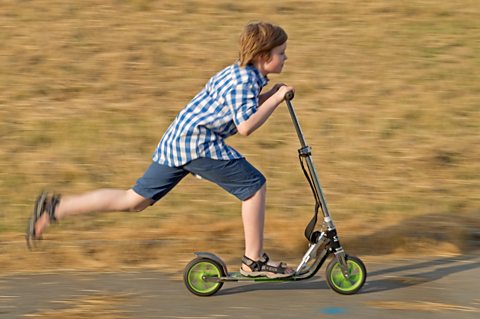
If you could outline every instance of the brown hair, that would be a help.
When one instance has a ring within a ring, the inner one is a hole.
[[[272,49],[283,44],[287,41],[288,37],[285,31],[279,26],[264,22],[255,22],[253,23],[249,23],[244,29],[240,37],[240,43],[239,62],[242,67],[253,63],[256,58],[263,55],[269,57]]]

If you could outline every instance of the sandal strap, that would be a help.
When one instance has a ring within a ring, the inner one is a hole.
[[[255,261],[244,255],[242,258],[242,263],[249,267],[252,271],[258,271],[262,270],[264,266],[269,260],[269,258],[267,254],[265,252],[259,260]]]
[[[62,196],[58,194],[54,194],[50,199],[50,200],[47,201],[45,209],[51,223],[53,223],[57,222],[57,219],[55,215],[55,211],[60,201],[61,197]]]
[[[277,266],[275,266],[266,264],[262,266],[262,270],[278,274],[285,274],[287,269],[286,264],[282,262]]]
[[[34,206],[33,215],[35,218],[39,218],[45,210],[47,199],[48,194],[45,191],[41,193],[37,198]]]
[[[288,269],[287,264],[283,262],[281,262],[277,265],[276,266],[268,264],[269,259],[270,259],[266,253],[264,253],[261,258],[257,261],[255,261],[245,256],[242,257],[242,262],[252,270],[253,272],[262,271],[270,272],[278,274],[285,274]]]

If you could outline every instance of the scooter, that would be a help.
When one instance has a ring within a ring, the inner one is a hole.
[[[366,280],[367,272],[365,265],[358,257],[347,255],[340,243],[336,228],[330,215],[325,197],[321,187],[319,178],[313,163],[311,149],[306,143],[295,111],[291,102],[294,96],[293,92],[289,91],[285,96],[285,100],[301,145],[298,151],[300,163],[303,171],[312,190],[315,200],[315,207],[313,217],[305,229],[305,236],[309,243],[309,247],[295,271],[291,276],[282,278],[254,277],[246,277],[237,272],[228,272],[226,264],[215,254],[204,252],[195,252],[196,257],[184,269],[184,282],[189,291],[198,296],[210,296],[219,291],[225,282],[242,282],[246,281],[261,282],[278,282],[306,280],[312,277],[318,272],[329,256],[334,256],[326,268],[326,278],[328,286],[339,294],[348,295],[357,293],[363,286]],[[318,218],[319,207],[323,214],[323,226],[319,230],[315,230]]]

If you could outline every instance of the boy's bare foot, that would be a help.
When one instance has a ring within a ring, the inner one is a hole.
[[[43,213],[37,220],[34,226],[35,227],[34,238],[32,239],[36,240],[41,239],[41,235],[45,229],[50,223],[50,221],[48,215],[49,214]]]

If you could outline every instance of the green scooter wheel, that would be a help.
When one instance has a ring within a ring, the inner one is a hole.
[[[223,268],[215,261],[208,258],[200,257],[193,260],[185,267],[184,274],[184,283],[189,291],[198,296],[210,296],[214,294],[223,286],[223,282],[208,281],[207,278],[219,278],[225,276]]]
[[[331,261],[327,267],[326,272],[326,276],[329,287],[335,291],[340,294],[349,295],[357,293],[363,286],[366,280],[367,274],[366,268],[364,264],[358,257],[352,256],[347,256],[346,261],[348,269],[348,277],[345,277],[342,271],[340,264],[336,258]]]

